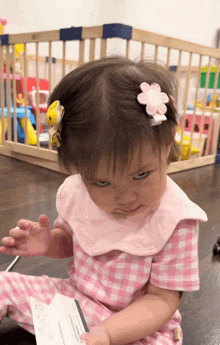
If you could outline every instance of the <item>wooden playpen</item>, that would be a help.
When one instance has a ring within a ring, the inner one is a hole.
[[[176,172],[216,163],[220,119],[218,106],[212,101],[207,108],[206,103],[208,95],[214,99],[218,92],[220,50],[196,44],[138,29],[122,24],[106,24],[101,26],[85,27],[73,27],[65,29],[43,32],[4,35],[0,36],[0,101],[1,105],[0,122],[0,154],[10,156],[40,166],[57,171],[61,171],[58,163],[56,151],[48,147],[42,147],[40,140],[40,78],[48,79],[49,94],[62,77],[74,68],[87,62],[117,53],[136,60],[141,59],[152,59],[156,62],[162,62],[176,75],[179,92],[177,105],[180,116],[181,131],[179,135],[180,151],[184,146],[184,134],[189,126],[187,133],[190,138],[187,157],[184,161],[180,155],[176,161],[171,163],[168,169],[168,173]],[[28,100],[27,85],[29,76],[36,78],[36,126],[35,131],[37,140],[35,145],[30,145],[28,138],[29,133],[28,118]],[[16,80],[18,74],[23,81],[24,112],[23,121],[24,143],[19,143],[17,132],[17,114],[16,109],[17,99]],[[196,105],[199,98],[202,70],[203,66],[207,66],[206,79],[202,95],[203,106],[198,113]],[[197,137],[197,143],[200,150],[199,154],[193,156],[193,143],[196,125]],[[15,52],[15,46],[18,42],[24,44],[23,53],[17,58]],[[209,82],[213,65],[217,66],[215,72],[214,83],[211,89]],[[189,111],[189,98],[193,100],[194,107]],[[190,126],[186,125],[190,116]],[[7,122],[5,115],[7,111]]]

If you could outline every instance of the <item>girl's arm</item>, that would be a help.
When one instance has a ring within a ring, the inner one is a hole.
[[[155,286],[149,282],[147,286],[147,293],[141,298],[128,307],[105,320],[100,325],[101,329],[109,335],[111,340],[111,345],[121,345],[136,341],[150,335],[162,327],[173,315],[179,306],[180,305],[179,292],[177,291],[166,290]]]

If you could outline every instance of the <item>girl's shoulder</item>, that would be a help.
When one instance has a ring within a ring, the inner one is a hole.
[[[64,209],[71,207],[69,206],[73,207],[75,203],[79,198],[82,193],[85,193],[85,187],[79,174],[75,174],[68,177],[67,177],[57,191],[56,202],[57,209],[60,211]]]
[[[206,214],[202,208],[192,201],[182,189],[168,176],[167,177],[167,187],[166,191],[163,196],[161,204],[160,213],[163,209],[165,213],[169,214],[169,211],[171,211],[174,218],[177,214],[181,215],[182,219],[197,219],[201,221],[206,222],[208,219]]]
[[[65,193],[69,193],[67,192],[73,189],[71,188],[79,188],[80,185],[83,184],[82,180],[79,174],[74,174],[76,175],[72,175],[66,178],[62,184],[59,188],[57,194]]]

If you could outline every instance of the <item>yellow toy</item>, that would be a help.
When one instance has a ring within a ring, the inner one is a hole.
[[[199,108],[200,112],[202,110],[203,106],[201,103],[201,100],[198,100],[197,103],[196,107]],[[195,104],[195,101],[192,102]]]
[[[24,44],[19,44],[21,43],[15,45],[15,53],[16,57],[20,55],[20,53],[24,51]],[[27,49],[26,50],[27,52]]]
[[[15,53],[16,57],[20,55],[20,53],[24,51],[24,44],[22,44],[18,43],[20,44],[15,44]],[[3,35],[4,33],[4,27],[7,23],[7,20],[2,18],[0,18],[0,35]]]
[[[17,101],[16,99],[18,106],[24,106],[25,103],[23,97],[22,99],[22,95],[20,92],[18,95]]]
[[[0,119],[0,146],[2,143],[2,129],[1,116]],[[6,134],[8,127],[8,125],[7,118],[3,119],[5,120],[4,125],[4,131]]]
[[[3,35],[4,33],[4,27],[0,22],[0,35]]]
[[[50,106],[47,112],[46,119],[47,123],[51,126],[54,126],[50,129],[49,133],[50,133],[52,137],[50,141],[50,146],[53,146],[54,142],[57,146],[58,147],[60,147],[61,143],[61,124],[62,118],[64,114],[64,107],[60,105],[60,102],[58,101],[54,101]]]
[[[2,18],[0,18],[0,35],[3,35],[4,33],[4,27],[7,23],[7,20]]]
[[[182,152],[182,160],[187,160],[189,156],[189,153],[191,141],[189,137],[184,134],[183,135]],[[181,137],[181,130],[182,129],[178,128],[176,133],[175,140],[176,144],[179,145],[180,145]],[[195,155],[199,153],[200,151],[200,149],[194,148],[192,144],[191,146],[191,155]],[[176,153],[175,157],[178,158],[177,154]]]
[[[207,104],[209,105],[205,105],[201,103],[201,100],[198,100],[196,106],[201,112],[204,107],[205,109],[205,111],[211,111],[213,105],[213,108],[214,112],[219,112],[219,107],[220,103],[219,105],[218,95],[215,95],[215,98],[212,94],[211,99],[211,101]],[[195,100],[193,103],[195,104]],[[214,106],[213,104],[214,102]]]

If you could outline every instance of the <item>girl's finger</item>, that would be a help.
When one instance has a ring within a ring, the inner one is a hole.
[[[50,222],[47,216],[46,215],[42,215],[40,216],[39,217],[39,222],[42,227],[46,227],[50,226]]]
[[[8,246],[6,247],[10,246],[14,246],[15,244],[15,240],[13,238],[9,237],[6,237],[2,239],[2,242],[3,246]]]
[[[16,239],[27,236],[31,233],[28,232],[30,231],[18,229],[13,229],[9,231],[9,235],[14,238],[18,238]]]
[[[22,219],[18,221],[17,224],[18,228],[26,230],[24,229],[27,229],[29,226],[29,221],[25,220],[26,219]]]
[[[19,255],[18,250],[15,248],[10,248],[0,247],[0,252],[3,254],[8,255],[15,256]]]
[[[6,250],[6,248],[4,247],[0,247],[0,253],[1,253],[5,254]]]

